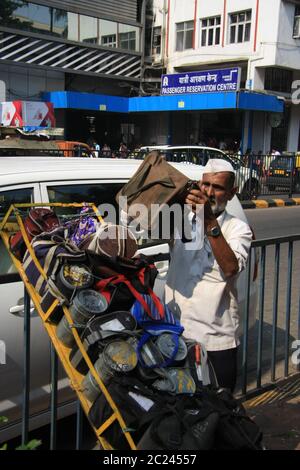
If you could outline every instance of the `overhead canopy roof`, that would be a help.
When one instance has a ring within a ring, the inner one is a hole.
[[[283,112],[284,108],[284,101],[276,96],[262,93],[247,91],[194,94],[189,94],[166,96],[132,97],[128,98],[115,96],[66,91],[45,92],[42,99],[52,102],[57,109],[82,109],[107,112],[129,113],[148,112],[202,110],[240,109],[247,110],[275,112]]]

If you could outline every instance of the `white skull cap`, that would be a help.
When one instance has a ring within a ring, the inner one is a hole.
[[[211,173],[226,172],[230,172],[234,174],[235,174],[235,171],[232,165],[228,161],[218,158],[214,158],[209,160],[205,166],[204,165],[204,169],[203,173]]]

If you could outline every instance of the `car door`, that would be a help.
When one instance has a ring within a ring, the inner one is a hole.
[[[5,350],[4,360],[0,365],[0,415],[8,418],[8,425],[0,424],[0,442],[20,433],[20,426],[15,429],[14,425],[21,417],[21,412],[23,385],[22,381],[23,371],[24,343],[23,339],[24,317],[24,286],[1,239],[0,244],[0,296],[1,300],[0,331],[0,341]],[[49,406],[49,397],[44,388],[49,382],[49,340],[37,314],[32,308],[31,317],[31,363],[30,386],[30,414],[38,413]],[[4,216],[11,203],[20,203],[41,202],[39,184],[27,184],[0,188],[0,220]]]

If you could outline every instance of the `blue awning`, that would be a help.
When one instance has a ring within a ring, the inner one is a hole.
[[[169,96],[129,97],[131,98],[106,95],[66,91],[56,91],[54,92],[48,92],[43,94],[43,100],[52,102],[55,109],[78,109],[96,111],[126,113],[153,112],[173,111],[210,110],[235,109],[272,112],[283,112],[284,108],[284,101],[276,96],[248,91],[216,93],[194,94],[189,94]]]
[[[54,92],[47,92],[43,94],[43,99],[52,102],[55,109],[76,109],[89,110],[124,113],[128,113],[128,98],[116,96],[97,94],[79,92],[63,91],[56,91]]]
[[[250,92],[239,92],[237,99],[237,108],[240,109],[257,111],[284,112],[284,100],[277,97],[277,96],[260,93]]]

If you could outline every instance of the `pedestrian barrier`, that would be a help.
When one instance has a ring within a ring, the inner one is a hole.
[[[295,260],[296,251],[294,248],[297,242],[300,242],[300,233],[299,235],[287,236],[253,241],[251,247],[259,251],[258,302],[258,317],[256,327],[256,350],[249,352],[249,325],[250,271],[251,259],[255,250],[250,251],[249,256],[247,278],[247,290],[245,308],[243,314],[244,333],[242,339],[241,378],[241,388],[244,398],[263,392],[266,387],[271,386],[279,379],[290,375],[291,358],[293,354],[293,346],[300,338],[300,292],[297,284],[293,283],[297,274],[297,264]],[[249,360],[256,352],[256,369],[255,378],[256,386],[249,393],[248,388],[249,372],[248,368]],[[267,362],[271,374],[269,383],[262,384],[263,364],[263,345],[267,342]],[[266,293],[266,277],[272,263],[273,275],[273,281],[268,280],[269,291]],[[283,369],[281,375],[277,374],[276,364],[281,358],[284,362]],[[271,304],[271,312],[266,320],[266,297],[267,293]],[[284,291],[285,299],[285,309],[283,303],[283,299],[279,298],[279,290]],[[299,365],[293,364],[294,372],[299,371]],[[278,325],[279,313],[281,313],[281,330]],[[287,262],[287,267],[282,269],[281,261]],[[278,340],[279,330],[281,331],[280,344]],[[293,336],[291,332],[291,325],[293,325]],[[282,351],[277,353],[279,345]]]

